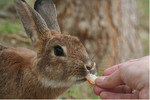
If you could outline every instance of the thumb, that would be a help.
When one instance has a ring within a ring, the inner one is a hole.
[[[103,88],[113,88],[119,85],[125,84],[124,83],[121,78],[121,75],[120,70],[118,70],[116,71],[110,75],[108,76],[103,76],[96,79],[95,84],[100,87]]]

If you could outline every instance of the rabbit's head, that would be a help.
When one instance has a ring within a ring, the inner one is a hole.
[[[79,83],[86,81],[86,77],[88,73],[96,74],[95,67],[95,63],[91,61],[84,47],[78,38],[76,37],[65,34],[61,34],[59,26],[57,22],[57,18],[55,6],[51,0],[37,0],[35,4],[35,10],[30,7],[24,0],[14,0],[15,5],[18,13],[21,19],[27,34],[31,39],[37,50],[37,56],[35,64],[37,73],[38,73],[38,79],[44,86],[49,87],[49,86],[54,87],[66,87]]]

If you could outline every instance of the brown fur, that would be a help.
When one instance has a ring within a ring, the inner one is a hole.
[[[70,86],[64,87],[52,88],[54,87],[44,87],[38,80],[38,75],[45,77],[47,77],[50,79],[55,80],[59,80],[64,82],[71,81],[68,79],[71,75],[72,76],[82,77],[80,78],[86,77],[87,73],[87,71],[85,67],[84,69],[84,64],[89,60],[85,50],[80,42],[76,37],[72,37],[68,35],[63,34],[61,35],[57,35],[51,39],[49,39],[44,47],[43,51],[38,56],[34,51],[23,48],[11,48],[5,49],[1,51],[0,60],[0,92],[0,97],[3,98],[55,98],[57,97],[66,91]],[[63,59],[62,59],[58,57],[54,58],[51,54],[53,45],[55,45],[56,44],[63,45],[67,46],[68,53],[67,54],[67,58]],[[71,85],[79,83],[75,81],[71,83],[73,84]]]
[[[36,52],[28,49],[22,48],[13,48],[7,47],[0,45],[0,98],[42,98],[40,99],[47,98],[57,98],[70,88],[72,85],[84,82],[88,73],[95,72],[95,68],[93,71],[92,66],[95,64],[89,58],[87,53],[84,47],[77,37],[69,36],[71,35],[62,34],[56,31],[50,31],[47,25],[42,17],[23,0],[14,0],[15,5],[20,16],[27,34],[31,39],[36,48]],[[54,53],[54,46],[58,45],[63,48],[64,56],[56,56]],[[86,65],[92,69],[87,69]]]
[[[0,75],[1,73],[0,80],[0,89],[1,93],[0,94],[0,98],[55,98],[61,93],[65,90],[69,88],[67,87],[66,87],[58,89],[47,88],[47,89],[42,86],[39,83],[36,76],[37,73],[32,72],[32,67],[31,69],[32,63],[33,61],[34,63],[34,58],[36,57],[36,53],[30,50],[23,48],[10,48],[0,52],[2,52],[2,54],[0,56],[0,65],[4,65],[2,66],[0,66]],[[58,93],[57,95],[56,94],[52,94],[51,92]]]

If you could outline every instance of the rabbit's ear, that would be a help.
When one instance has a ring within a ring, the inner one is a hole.
[[[49,29],[53,31],[53,30],[59,32],[60,32],[60,28],[57,20],[57,14],[55,5],[52,0],[36,0],[34,7],[34,8],[43,18],[47,24]]]
[[[34,45],[36,45],[36,42],[39,40],[41,40],[51,36],[51,33],[46,23],[42,17],[32,8],[24,1],[26,0],[14,0],[14,3],[17,11],[22,22],[24,27],[27,34],[31,39]]]

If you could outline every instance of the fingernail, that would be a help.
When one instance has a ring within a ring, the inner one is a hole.
[[[100,86],[105,77],[103,75],[102,77],[98,77],[95,82],[96,85]]]

